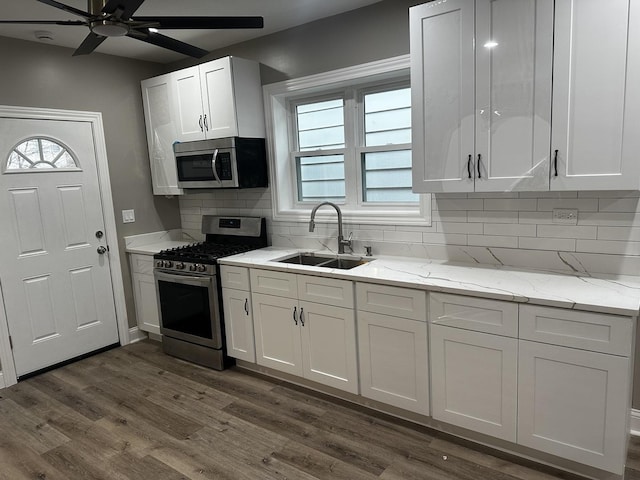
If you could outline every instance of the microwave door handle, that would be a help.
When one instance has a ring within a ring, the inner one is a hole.
[[[219,184],[223,184],[219,177],[217,173],[216,164],[218,152],[218,149],[215,149],[213,154],[212,161],[212,168],[213,174],[215,178]]]

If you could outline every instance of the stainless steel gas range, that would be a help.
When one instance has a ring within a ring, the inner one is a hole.
[[[234,361],[226,356],[221,288],[219,280],[219,258],[267,246],[265,219],[258,217],[227,217],[204,215],[202,222],[202,233],[206,234],[205,242],[162,251],[154,256],[154,273],[160,316],[160,327],[163,338],[163,350],[167,354],[221,371]]]

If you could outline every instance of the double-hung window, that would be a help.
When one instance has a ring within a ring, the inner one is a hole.
[[[347,221],[355,223],[388,224],[426,224],[429,220],[428,197],[411,192],[411,97],[408,74],[408,59],[402,57],[389,61],[361,66],[265,87],[273,171],[276,182],[273,192],[274,220],[306,220],[311,209],[320,202],[329,201],[340,205]]]

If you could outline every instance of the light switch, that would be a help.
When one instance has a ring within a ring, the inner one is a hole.
[[[122,210],[122,215],[123,223],[131,223],[135,222],[135,213],[133,209],[129,209],[131,210]]]

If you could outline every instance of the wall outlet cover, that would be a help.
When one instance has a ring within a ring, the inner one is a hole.
[[[553,209],[552,218],[552,222],[556,224],[576,225],[578,220],[578,209]]]

